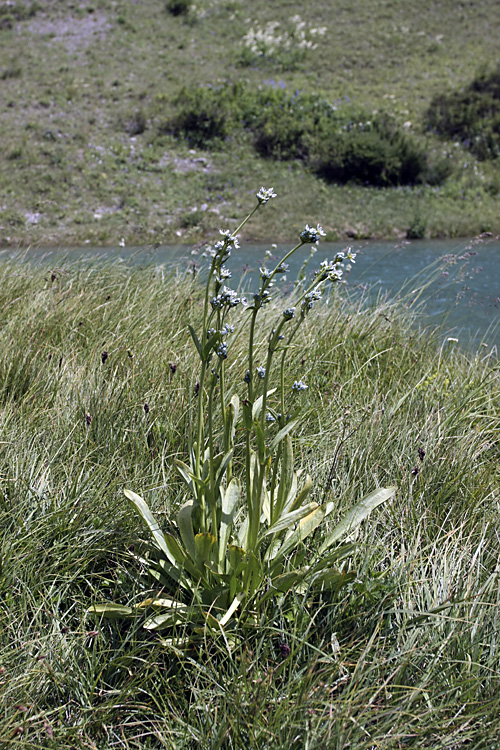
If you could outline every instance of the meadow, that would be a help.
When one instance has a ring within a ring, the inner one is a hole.
[[[445,342],[440,331],[425,329],[408,299],[367,304],[336,285],[302,321],[282,375],[286,406],[301,414],[293,439],[295,464],[312,477],[311,500],[332,510],[325,522],[289,556],[290,571],[298,558],[312,561],[337,522],[358,500],[378,487],[396,486],[396,493],[362,522],[334,578],[317,589],[302,584],[281,590],[263,581],[265,607],[231,632],[219,618],[220,631],[175,620],[167,632],[144,628],[144,617],[109,620],[92,614],[105,600],[123,608],[156,587],[146,576],[150,558],[137,552],[148,530],[122,492],[126,487],[144,496],[162,530],[178,538],[184,486],[174,464],[189,460],[201,397],[199,355],[186,326],[199,330],[203,324],[204,274],[124,262],[62,261],[58,267],[33,263],[26,254],[5,259],[0,266],[1,353],[0,586],[0,746],[26,748],[315,748],[481,748],[493,750],[499,747],[499,447],[499,370],[494,351],[467,353]],[[253,335],[256,365],[276,333],[276,317],[298,298],[276,294],[256,320]],[[232,339],[224,377],[226,392],[244,398],[247,386],[245,337]],[[246,418],[235,427],[234,476],[244,472]],[[206,392],[223,388],[217,378]],[[252,308],[241,312],[247,326]],[[212,426],[220,441],[222,425]]]
[[[336,2],[312,0],[302,9],[282,0],[253,0],[250,12],[241,0],[204,0],[184,2],[107,0],[60,3],[55,0],[28,2],[15,1],[0,6],[0,74],[3,104],[0,113],[0,241],[6,245],[55,245],[63,243],[103,245],[194,242],[205,238],[242,212],[247,196],[261,183],[273,185],[285,200],[279,225],[271,210],[257,219],[247,237],[256,240],[287,240],[314,216],[321,216],[329,238],[400,238],[405,236],[468,237],[487,231],[499,234],[498,192],[500,184],[498,158],[479,159],[459,136],[438,136],[425,120],[430,103],[468,86],[481,69],[498,67],[499,6],[494,0],[430,3],[417,7],[407,0]],[[314,165],[299,158],[271,158],[255,152],[252,135],[242,127],[218,144],[195,145],[171,126],[186,92],[197,92],[199,85],[212,90],[235,82],[254,92],[315,94],[340,111],[353,107],[364,112],[364,119],[385,116],[427,156],[431,170],[414,184],[366,186],[362,180],[341,184],[316,176]]]
[[[0,269],[0,747],[50,750],[308,748],[495,750],[500,746],[499,366],[495,348],[465,351],[419,318],[418,294],[373,302],[337,283],[350,254],[333,259],[296,287],[263,259],[258,289],[227,290],[223,259],[235,239],[282,242],[301,236],[299,254],[324,233],[306,223],[319,218],[328,238],[458,237],[500,232],[498,201],[500,184],[495,123],[471,140],[439,134],[441,111],[429,128],[431,103],[463,92],[498,66],[499,5],[491,0],[417,5],[406,0],[331,2],[312,0],[299,10],[283,0],[253,0],[251,16],[241,0],[173,0],[70,2],[14,2],[0,5],[0,244],[29,248],[2,255]],[[39,263],[28,246],[201,243],[210,237],[219,241],[210,267],[169,268],[139,261],[81,259]],[[347,136],[336,156],[349,163],[352,136],[362,151],[365,130],[385,150],[394,171],[375,171],[374,183],[330,179],[310,123],[326,134],[337,119]],[[280,196],[238,231],[233,229],[261,183],[273,184]],[[420,171],[412,184],[402,184],[401,164],[407,156]],[[202,84],[207,116],[195,118]]]

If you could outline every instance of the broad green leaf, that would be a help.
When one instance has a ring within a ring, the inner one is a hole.
[[[136,608],[121,605],[109,602],[109,603],[96,604],[88,609],[88,613],[94,616],[103,616],[109,619],[128,618],[136,614]]]
[[[252,407],[251,403],[247,401],[243,403],[243,422],[245,427],[247,431],[251,430],[253,425],[252,412]]]
[[[193,614],[193,606],[180,606],[171,609],[171,610],[165,613],[158,613],[153,615],[146,620],[143,626],[146,630],[157,630],[169,628],[186,623],[190,622]]]
[[[320,505],[299,521],[296,529],[284,541],[278,553],[275,557],[275,562],[285,555],[311,534],[323,520],[325,515],[325,507]]]
[[[175,565],[171,564],[167,558],[163,557],[159,560],[153,560],[139,556],[133,556],[147,571],[149,575],[159,582],[160,585],[171,588],[172,580],[188,590],[193,590],[193,583],[184,575],[184,570]],[[196,581],[200,578],[197,576]]]
[[[158,524],[147,504],[137,493],[127,489],[124,492],[125,496],[131,501],[142,518],[148,527],[155,541],[157,546],[174,565],[176,560],[170,556],[164,533],[160,529]]]
[[[300,419],[295,419],[290,421],[278,432],[269,445],[269,451],[273,451],[276,447],[295,427],[298,423]]]
[[[253,552],[250,551],[246,554],[244,562],[245,566],[243,572],[243,588],[245,595],[252,596],[262,582],[262,577],[261,564]]]
[[[206,613],[202,611],[202,614],[205,620],[205,622],[209,629],[216,632],[220,632],[219,621],[210,612]]]
[[[174,458],[174,464],[177,470],[183,479],[189,489],[194,496],[196,496],[193,481],[193,475],[189,467],[185,463],[178,459]]]
[[[239,606],[244,598],[244,594],[240,593],[235,596],[235,597],[231,605],[223,617],[219,620],[220,627],[224,627],[229,620],[236,611]]]
[[[179,602],[169,598],[161,597],[156,597],[152,598],[148,598],[138,604],[137,608],[151,607],[170,608],[178,608],[184,606],[183,604]]]
[[[239,413],[239,399],[237,395],[233,395],[229,404],[226,408],[226,414],[225,427],[226,431],[225,440],[226,449],[234,443],[234,436]]]
[[[284,514],[281,518],[262,534],[262,538],[271,534],[277,533],[293,525],[299,521],[320,506],[316,502],[312,502],[307,505],[297,509],[289,513]]]
[[[224,492],[222,500],[222,511],[219,535],[219,563],[222,564],[225,558],[227,546],[235,514],[241,494],[241,487],[238,479],[232,479]]]
[[[192,500],[189,500],[181,507],[177,515],[177,522],[182,541],[188,554],[189,554],[194,561],[196,552],[195,540],[192,522],[192,515],[194,508],[194,504]]]
[[[263,395],[260,395],[254,402],[252,408],[252,419],[253,421],[257,420],[260,414],[262,407],[263,399]]]
[[[202,566],[196,564],[187,554],[176,539],[171,535],[165,532],[164,537],[168,552],[168,560],[183,573],[186,571],[192,576],[193,581],[189,581],[189,578],[183,575],[179,580],[185,587],[193,588],[193,584],[201,580],[206,583],[205,573]]]
[[[191,325],[188,325],[188,328],[196,348],[200,357],[201,359],[202,357],[202,348],[200,342],[194,329]]]
[[[217,471],[216,478],[216,490],[217,490],[226,472],[226,470],[233,456],[233,448],[224,455],[221,461]]]
[[[265,484],[263,484],[261,496],[261,506],[262,510],[261,519],[261,523],[265,522],[269,525],[271,522],[271,511],[270,496]]]
[[[280,447],[281,458],[280,463],[280,473],[278,486],[278,490],[276,494],[276,499],[273,498],[273,506],[271,510],[271,522],[273,523],[281,517],[286,501],[294,483],[293,458],[293,449],[290,435],[287,435]]]
[[[249,515],[246,515],[238,531],[237,540],[241,548],[246,550],[248,546]]]
[[[309,494],[312,488],[312,482],[311,477],[307,474],[304,485],[301,491],[294,497],[290,497],[285,507],[285,511],[289,512],[298,508],[302,505]]]
[[[210,358],[210,354],[217,345],[217,344],[222,338],[220,333],[217,330],[206,342],[202,350],[202,359],[207,362]]]
[[[245,550],[242,548],[235,545],[229,545],[227,548],[227,555],[229,562],[231,570],[235,572],[237,576],[241,571],[240,565],[242,564],[243,559],[245,555]]]
[[[262,395],[256,399],[253,405],[252,410],[252,420],[258,420],[262,409],[263,399],[263,395]],[[267,396],[271,395],[278,389],[274,388],[267,391]]]
[[[217,538],[208,532],[203,533],[200,533],[195,536],[195,557],[196,565],[201,568],[210,560],[212,550]]]
[[[327,554],[322,555],[309,569],[309,574],[314,577],[317,573],[332,568],[333,564],[337,564],[349,557],[353,555],[358,546],[354,543],[350,542],[346,544],[340,544],[333,549],[330,549]]]
[[[368,495],[351,508],[346,515],[322,544],[319,550],[319,554],[323,553],[333,544],[342,538],[347,541],[349,536],[360,524],[376,507],[389,499],[397,492],[395,487],[377,489]],[[327,504],[327,514],[333,510],[333,503]]]

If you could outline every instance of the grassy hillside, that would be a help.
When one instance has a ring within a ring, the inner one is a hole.
[[[281,231],[271,210],[252,228],[253,239],[284,238],[307,221],[320,219],[331,237],[403,237],[411,227],[430,236],[472,235],[484,231],[500,232],[499,210],[500,170],[497,160],[478,161],[464,146],[440,139],[424,128],[424,114],[433,97],[467,85],[481,66],[498,64],[499,4],[492,0],[416,4],[407,0],[387,0],[382,3],[312,0],[302,7],[283,1],[200,0],[186,5],[158,0],[101,0],[81,2],[2,0],[0,7],[0,70],[1,88],[0,129],[0,243],[91,243],[195,241],[236,218],[247,195],[258,184],[275,185],[288,210]],[[432,165],[447,161],[452,173],[442,184],[387,187],[328,184],[300,160],[278,161],[257,156],[246,134],[229,136],[220,148],[195,148],[164,126],[176,111],[175,99],[184,86],[217,85],[227,82],[243,81],[250,89],[263,88],[315,93],[340,108],[350,104],[391,115],[402,130],[424,148]]]

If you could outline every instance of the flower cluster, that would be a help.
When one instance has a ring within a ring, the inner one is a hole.
[[[270,292],[266,290],[261,291],[253,294],[254,304],[255,308],[259,308],[271,301],[271,297]]]
[[[219,269],[218,274],[216,278],[216,280],[219,284],[228,279],[231,278],[231,273],[225,266],[221,266]]]
[[[230,256],[231,249],[239,249],[239,241],[228,228],[224,230],[218,230],[222,236],[222,239],[216,242],[213,247],[214,255],[219,257],[217,265],[221,266]]]
[[[312,308],[315,301],[321,300],[322,294],[320,288],[316,288],[306,294],[305,294],[304,298],[302,302],[302,309],[305,313]]]
[[[310,227],[307,223],[305,227],[300,234],[300,238],[303,244],[314,243],[318,242],[320,238],[325,236],[326,234],[321,226],[318,224],[316,228]]]
[[[343,258],[339,261],[338,256],[332,261],[324,260],[326,261],[321,262],[319,269],[315,273],[316,281],[321,282],[321,281],[328,280],[333,282],[341,280],[343,273],[342,264]]]
[[[298,14],[289,19],[289,22],[283,25],[276,21],[271,21],[264,27],[258,26],[251,28],[243,38],[243,43],[246,48],[255,55],[263,56],[275,54],[281,50],[297,49],[303,51],[316,49],[318,45],[314,38],[322,36],[326,33],[327,27],[308,27]]]
[[[299,392],[304,391],[308,389],[308,387],[303,381],[299,380],[300,381],[295,381],[292,386],[292,390]]]
[[[224,286],[221,293],[211,299],[210,303],[213,309],[232,308],[243,302],[242,298],[238,296],[237,292],[225,286]]]
[[[265,377],[266,372],[266,368],[262,366],[258,366],[256,369],[257,375],[262,379],[266,378]]]
[[[277,194],[275,193],[273,188],[269,188],[261,187],[256,196],[258,201],[260,205],[265,204],[271,199],[277,197]]]
[[[226,322],[218,332],[216,328],[211,328],[207,329],[207,338],[209,339],[217,333],[219,333],[221,337],[228,336],[229,334],[234,332],[234,326],[227,323]]]
[[[286,309],[285,309],[283,313],[283,316],[285,320],[290,320],[294,317],[295,313],[295,307],[291,307]]]

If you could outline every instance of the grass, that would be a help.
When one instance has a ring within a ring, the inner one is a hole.
[[[498,161],[480,162],[454,142],[444,142],[424,131],[423,114],[434,96],[467,85],[481,65],[493,65],[498,58],[496,30],[500,21],[498,4],[491,0],[457,6],[449,0],[422,9],[407,0],[389,0],[374,7],[368,0],[332,3],[311,0],[304,9],[291,8],[289,2],[253,0],[251,18],[240,0],[201,0],[189,13],[173,16],[163,0],[150,0],[137,4],[116,0],[64,4],[49,0],[43,3],[16,3],[0,11],[0,74],[5,105],[0,114],[2,148],[0,158],[0,241],[4,244],[117,244],[123,237],[127,243],[198,241],[241,213],[241,198],[258,184],[273,185],[289,206],[289,217],[301,227],[314,216],[321,216],[330,239],[347,236],[388,238],[404,236],[416,220],[424,220],[426,236],[474,236],[486,230],[498,234]],[[247,82],[251,86],[284,86],[287,91],[314,91],[337,104],[349,99],[370,109],[386,110],[426,148],[432,162],[445,156],[453,165],[453,175],[439,188],[424,186],[403,189],[330,186],[313,176],[299,161],[275,162],[258,157],[245,139],[231,139],[221,151],[192,150],[187,143],[160,134],[161,124],[173,111],[175,98],[184,85],[215,84],[226,80]],[[250,29],[265,28],[275,20],[286,26],[298,11],[309,28],[327,27],[315,50],[251,58],[242,41]],[[270,211],[253,226],[251,239],[267,240],[270,234]],[[283,221],[279,239],[288,240],[293,226]]]
[[[185,327],[200,316],[202,289],[191,273],[173,275],[155,267],[65,261],[57,268],[31,263],[25,254],[0,265],[0,417],[2,424],[0,458],[0,746],[26,748],[294,748],[480,748],[498,748],[499,614],[499,363],[490,357],[441,346],[439,332],[420,329],[410,308],[383,300],[373,307],[335,295],[305,327],[288,379],[303,378],[309,385],[304,404],[308,417],[295,442],[297,462],[314,476],[315,496],[335,500],[340,512],[376,485],[397,483],[398,495],[364,523],[352,562],[359,574],[347,592],[329,597],[297,593],[276,603],[275,615],[232,651],[214,638],[184,652],[164,647],[156,636],[134,624],[91,621],[86,612],[89,604],[107,599],[126,603],[137,590],[136,570],[127,552],[143,532],[121,495],[124,485],[142,492],[166,526],[182,499],[181,486],[173,471],[173,458],[186,456],[195,399],[196,361]],[[241,391],[240,375],[233,370],[231,386]],[[264,322],[257,339],[264,341],[269,322]]]

